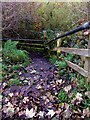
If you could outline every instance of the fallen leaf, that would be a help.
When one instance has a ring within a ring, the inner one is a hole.
[[[2,97],[4,96],[0,95],[0,103],[2,101]]]
[[[84,33],[85,37],[87,34],[88,36],[90,32],[89,31],[85,31]]]
[[[2,105],[0,105],[0,111],[2,109]]]
[[[7,85],[7,83],[4,82],[3,85],[3,90]]]
[[[36,73],[36,70],[33,70],[29,73],[33,74]]]
[[[69,109],[69,104],[65,103],[64,106],[65,109]]]
[[[23,111],[18,112],[18,115],[21,116],[25,114],[25,110]]]
[[[20,77],[20,80],[24,81],[22,80],[26,79],[24,77]]]
[[[48,111],[47,115],[50,115],[52,118],[55,114],[54,110],[48,109]]]
[[[69,108],[65,110],[63,116],[63,118],[70,118],[71,113],[69,109]]]
[[[15,111],[18,112],[19,112],[19,106],[18,108],[17,106]]]
[[[73,104],[74,105],[76,100],[78,99],[74,98],[71,100],[72,105]]]
[[[42,96],[43,101],[44,100],[47,99],[47,96]]]
[[[27,80],[33,79],[30,77],[26,77],[26,81]]]
[[[84,100],[82,98],[82,94],[81,93],[77,93],[76,95],[76,99],[80,101]]]
[[[8,107],[6,111],[7,111],[7,115],[8,114],[12,117],[14,114],[14,108],[12,107]]]
[[[69,96],[70,99],[72,97],[74,93],[71,93],[67,96]]]
[[[62,110],[59,108],[56,112],[56,114],[60,115],[58,114],[60,114]]]
[[[12,117],[14,114],[14,106],[9,102],[3,106],[3,112]]]
[[[72,87],[70,86],[72,85],[69,85],[65,87],[64,90],[64,91],[68,93],[68,91],[70,91]]]
[[[42,71],[45,69],[41,68],[39,69]]]
[[[12,93],[7,94],[11,97],[15,94]]]
[[[90,91],[86,91],[88,92],[85,92],[85,94],[89,99],[90,97]]]
[[[90,117],[90,113],[89,108],[85,108],[87,109],[83,109],[83,115],[89,117]]]
[[[23,102],[23,103],[27,104],[25,103],[29,101],[29,98],[28,97],[24,97]]]
[[[39,116],[43,118],[44,114],[44,111],[40,111],[38,114]]]
[[[61,84],[63,82],[61,78],[60,80],[58,80],[55,82]]]
[[[38,84],[36,87],[38,89],[42,89],[42,86]]]
[[[49,101],[48,97],[45,101],[45,106]]]
[[[36,110],[32,108],[29,110],[27,107],[26,112],[26,117],[29,118],[33,118],[35,116],[36,112]]]
[[[13,107],[13,105],[9,102],[5,105],[8,107]]]
[[[10,101],[9,100],[6,96],[5,101],[6,102]]]
[[[19,72],[19,75],[23,74],[21,73],[23,72]]]
[[[28,81],[26,80],[22,81],[25,83],[28,83]]]
[[[14,94],[17,96],[20,94],[17,92]]]

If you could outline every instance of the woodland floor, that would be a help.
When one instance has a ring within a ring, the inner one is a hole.
[[[74,85],[70,83],[71,82],[63,79],[61,79],[59,78],[58,69],[53,65],[51,65],[49,61],[45,58],[44,58],[42,54],[33,52],[30,52],[30,56],[32,60],[32,63],[27,67],[17,71],[17,72],[19,76],[20,80],[26,82],[26,84],[22,86],[17,86],[15,85],[8,88],[6,86],[3,90],[4,99],[3,97],[2,119],[10,120],[11,119],[15,120],[22,119],[27,119],[29,118],[37,120],[39,119],[48,120],[63,120],[67,118],[71,117],[72,120],[77,120],[77,115],[76,117],[74,116],[78,113],[75,113],[69,110],[68,107],[69,105],[66,103],[59,104],[58,101],[58,97],[57,97],[60,90],[66,86],[70,86],[71,87],[70,91],[75,87]],[[10,108],[11,110],[11,111],[9,110]],[[79,112],[78,115],[79,117]],[[1,87],[2,89],[2,86]],[[81,117],[81,114],[80,115]]]

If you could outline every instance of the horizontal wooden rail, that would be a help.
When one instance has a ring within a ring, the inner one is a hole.
[[[22,43],[26,44],[24,43],[33,44],[39,44],[43,45],[44,43],[44,41],[19,41],[19,43]]]
[[[90,22],[86,22],[86,23],[79,27],[66,33],[59,36],[58,36],[45,44],[49,44],[55,41],[57,41],[57,47],[52,50],[49,51],[57,51],[57,53],[59,53],[59,54],[56,54],[59,55],[60,54],[60,52],[60,51],[68,53],[71,53],[77,55],[84,56],[85,58],[85,60],[84,69],[77,65],[67,60],[65,60],[69,67],[70,67],[82,75],[87,78],[87,82],[90,83],[90,34],[89,37],[87,49],[71,48],[59,47],[61,46],[61,42],[62,42],[60,38],[67,36],[82,30],[86,29],[90,29]],[[89,14],[88,16],[90,16]]]
[[[26,41],[39,42],[45,42],[45,40],[40,40],[36,39],[38,40],[32,39],[20,39],[16,38],[18,39],[14,38],[16,39],[12,38],[10,39],[8,38],[4,38],[0,39],[2,41],[6,40],[5,41],[9,40],[18,41]]]
[[[87,71],[75,64],[67,60],[64,61],[68,64],[69,68],[70,67],[85,77],[88,77],[88,71]]]
[[[17,38],[3,38],[1,39],[0,40],[3,41],[9,41],[7,40],[15,41],[19,41],[19,42],[18,46],[22,46],[23,47],[27,46],[28,47],[38,49],[36,48],[41,48],[42,49],[43,47],[44,51],[46,46],[45,45],[46,40],[42,39],[43,40],[33,39],[23,39],[19,38],[21,39]]]
[[[19,43],[19,45],[32,47],[44,48],[44,45],[42,44],[35,44],[23,43]]]
[[[85,56],[86,57],[90,57],[90,49],[84,49],[72,48],[68,48],[60,47],[56,47],[58,48],[54,48],[53,51],[58,51],[59,50],[64,52],[71,53],[78,55]]]

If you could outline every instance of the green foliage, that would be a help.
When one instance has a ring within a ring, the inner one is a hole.
[[[46,29],[47,37],[48,40],[50,40],[56,37],[56,35],[54,31],[50,29]]]
[[[59,72],[59,76],[62,76],[67,72],[66,69],[61,69]]]
[[[72,82],[74,78],[74,81],[77,77],[76,71],[75,73],[71,72],[73,73],[69,73],[71,74],[69,76],[71,80]]]
[[[69,61],[74,60],[72,59],[76,56],[74,54],[70,54],[66,56],[65,59]]]
[[[49,2],[47,3],[42,4],[42,6],[37,10],[37,14],[40,16],[42,23],[42,25],[46,28],[48,28],[53,30],[57,29],[55,30],[60,30],[65,31],[70,29],[71,27],[72,29],[72,24],[77,22],[78,20],[82,18],[82,20],[84,16],[79,12],[79,10],[82,5],[81,3],[75,3],[73,7],[72,3],[66,4],[68,3],[64,3],[60,2],[62,3],[56,3],[58,2],[55,3]],[[77,8],[78,5],[78,10]]]
[[[29,58],[27,52],[24,50],[18,50],[16,44],[17,46],[18,42],[9,40],[4,44],[3,53],[3,60],[8,63],[12,63],[10,62],[15,63],[21,63],[19,62],[25,63],[23,62],[27,63],[25,62],[29,63]]]
[[[23,83],[18,79],[10,79],[8,84],[9,86],[16,85],[21,85]]]
[[[68,102],[69,100],[69,98],[67,94],[64,90],[61,90],[58,95],[59,102]]]
[[[67,67],[67,63],[64,61],[56,61],[55,63],[55,67],[56,65],[59,69],[66,68]]]
[[[83,101],[81,106],[79,107],[84,108],[89,108],[90,111],[90,97],[89,99],[85,99],[84,97],[84,101]]]
[[[90,84],[87,84],[86,80],[84,80],[86,79],[80,76],[80,78],[78,80],[78,86],[79,90],[84,90],[89,91],[90,89]]]
[[[52,64],[54,64],[57,60],[57,58],[54,54],[52,57],[51,55],[49,59]]]
[[[64,60],[58,60],[56,56],[55,55],[51,56],[49,60],[51,60],[49,61],[60,69],[68,67],[67,66],[67,64]],[[65,58],[63,54],[61,54],[60,57],[62,59],[63,58],[69,61],[72,61],[75,55],[71,54],[68,54]]]
[[[14,65],[13,68],[13,70],[16,70],[20,68],[21,66],[17,64],[18,65]]]
[[[8,69],[7,65],[6,64],[2,64],[2,71],[4,71]]]
[[[65,68],[67,67],[67,63],[64,61],[56,59],[58,58],[54,55],[52,56],[51,56],[49,60],[51,60],[49,61],[60,69]]]
[[[8,70],[8,66],[7,65],[3,63],[2,66],[2,75],[1,73],[2,79],[3,79],[6,74],[6,73]]]
[[[2,67],[3,74],[7,73],[11,73],[15,70],[19,69],[21,66],[19,64],[11,66],[12,65],[8,65],[4,63],[3,62]]]
[[[16,44],[17,46],[18,42],[9,40],[10,41],[5,42],[3,50],[3,57],[2,72],[3,70],[2,75],[2,80],[8,83],[9,86],[16,85],[21,85],[22,83],[18,78],[18,73],[16,71],[22,67],[24,67],[28,65],[29,63],[29,57],[26,51],[22,50],[18,50]]]

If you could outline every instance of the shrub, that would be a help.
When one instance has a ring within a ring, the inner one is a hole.
[[[8,64],[9,62],[16,63],[21,63],[19,62],[25,63],[29,63],[29,58],[27,52],[24,50],[18,50],[16,44],[17,46],[18,42],[9,40],[4,44],[3,53],[3,61],[7,62]]]

